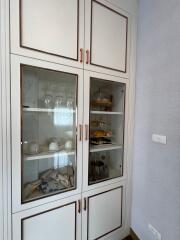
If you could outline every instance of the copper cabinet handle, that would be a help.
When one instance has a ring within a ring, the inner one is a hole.
[[[83,131],[82,126],[83,125],[79,124],[79,141],[82,141],[82,135]]]
[[[83,60],[83,48],[80,48],[80,61],[82,64]]]
[[[90,60],[89,62],[89,50],[86,50],[86,64],[89,64]]]
[[[81,200],[78,200],[78,212],[80,215],[81,211]]]
[[[84,211],[88,210],[87,209],[87,201],[85,197],[84,199]]]
[[[85,140],[87,141],[89,138],[89,127],[86,123],[85,125]]]

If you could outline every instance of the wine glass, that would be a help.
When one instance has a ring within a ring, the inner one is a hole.
[[[56,96],[55,98],[54,107],[58,109],[62,107],[63,103],[63,97],[61,96]]]
[[[67,100],[67,108],[72,109],[73,109],[73,106],[74,102],[72,97],[69,97]]]
[[[46,108],[52,108],[53,98],[51,95],[45,95],[44,100],[45,109]]]

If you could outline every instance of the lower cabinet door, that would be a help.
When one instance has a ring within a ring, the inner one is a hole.
[[[59,239],[66,240],[81,240],[81,214],[78,208],[78,204],[79,200],[77,199],[71,199],[66,202],[60,203],[63,204],[59,206],[50,204],[52,208],[48,209],[40,206],[40,211],[36,210],[30,210],[19,213],[13,215],[13,240],[55,240]]]
[[[82,223],[86,222],[84,218],[87,218],[87,222],[85,227],[84,225],[83,236],[83,240],[88,239],[86,240],[91,240],[104,239],[115,233],[121,229],[122,225],[122,197],[123,187],[118,187],[100,192],[95,193],[94,189],[89,196],[84,195],[84,209],[88,208],[87,209],[86,211],[83,211],[83,218]]]

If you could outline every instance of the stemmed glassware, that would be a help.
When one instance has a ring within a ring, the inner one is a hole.
[[[55,98],[54,107],[57,109],[62,108],[63,104],[63,97],[61,96],[56,96]]]
[[[50,95],[45,95],[44,100],[44,104],[45,108],[49,108],[48,109],[52,108],[53,104],[53,97]]]
[[[56,96],[53,100],[53,96],[49,94],[47,95],[45,95],[43,99],[43,103],[44,107],[48,109],[52,109],[54,107],[55,109],[59,109],[63,107],[66,107],[68,109],[73,109],[74,105],[74,100],[72,96],[67,97],[67,98],[66,102],[64,98],[62,95]]]

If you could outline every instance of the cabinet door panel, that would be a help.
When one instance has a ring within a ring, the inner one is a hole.
[[[97,65],[108,68],[111,68],[118,71],[126,72],[126,56],[127,48],[126,43],[127,45],[127,18],[119,13],[95,1],[92,1],[91,24],[91,63]]]
[[[27,47],[46,52],[74,59],[77,59],[78,45],[78,1],[52,0],[21,0],[21,13],[20,11],[21,18],[21,44],[23,47]]]
[[[58,238],[59,235],[62,239],[74,240],[77,238],[75,237],[76,231],[76,220],[75,222],[76,214],[76,205],[77,204],[73,203],[66,206],[58,208],[58,209],[43,213],[36,216],[25,219],[22,221],[23,239],[24,240],[30,240],[34,239],[43,240],[50,240],[48,239],[54,240]]]
[[[128,70],[128,41],[129,37],[128,30],[128,20],[129,16],[118,8],[108,3],[103,0],[90,0],[86,2],[86,9],[85,48],[90,51],[89,62],[85,64],[85,68],[110,74],[121,76],[127,76]]]
[[[12,90],[11,94],[12,114],[12,178],[13,212],[19,211],[62,198],[81,192],[82,141],[80,141],[80,134],[79,127],[82,123],[82,115],[83,83],[82,70],[23,57],[16,56],[12,56],[11,69],[12,76],[11,81]]]
[[[67,1],[63,0],[10,0],[11,25],[10,23],[11,31],[11,52],[16,54],[45,60],[69,65],[82,68],[84,63],[80,60],[80,49],[84,47],[84,0]]]
[[[110,184],[117,182],[125,176],[126,162],[126,137],[127,139],[126,130],[127,127],[125,121],[128,107],[127,102],[127,96],[126,92],[128,88],[126,80],[116,77],[88,71],[85,71],[84,75],[85,79],[84,84],[84,123],[86,127],[87,135],[83,142],[83,159],[88,159],[83,162],[83,191],[87,191],[96,187],[100,187]],[[89,111],[85,110],[89,108]]]
[[[121,227],[122,223],[122,188],[120,187],[116,189],[115,189],[95,195],[88,198],[88,238],[89,240],[93,240],[98,239]]]
[[[78,202],[82,195],[76,195],[69,198],[67,198],[53,202],[49,202],[48,204],[44,204],[40,206],[16,213],[12,215],[12,226],[13,240],[30,240],[34,239],[43,240],[47,240],[51,239],[52,240],[60,239],[67,240],[81,240],[81,213],[78,212]]]

